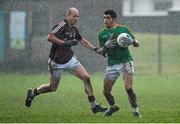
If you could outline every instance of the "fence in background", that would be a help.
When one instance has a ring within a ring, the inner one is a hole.
[[[81,0],[52,0],[54,1],[46,0],[31,0],[27,1],[21,0],[10,0],[4,1],[0,0],[3,9],[4,25],[4,42],[5,50],[4,61],[0,63],[0,69],[3,71],[28,71],[32,72],[37,71],[47,71],[47,61],[50,48],[51,44],[46,41],[47,34],[51,29],[54,23],[64,19],[66,9],[72,6],[79,8],[80,12],[80,19],[78,25],[79,28],[84,37],[92,42],[92,44],[97,45],[97,33],[99,29],[103,26],[103,11],[108,8],[112,8],[117,11],[119,21],[124,24],[127,24],[131,30],[137,34],[137,38],[140,42],[141,46],[138,49],[130,47],[132,53],[135,61],[136,73],[143,74],[155,74],[160,73],[165,74],[180,73],[179,66],[180,60],[179,56],[180,50],[179,42],[180,38],[178,35],[180,32],[180,22],[177,20],[180,20],[180,16],[179,12],[169,12],[169,16],[157,17],[122,17],[121,12],[121,1],[117,0],[113,0],[113,2],[109,0],[98,0],[98,2],[94,2],[94,0],[83,1]],[[25,36],[26,44],[26,50],[13,50],[10,46],[10,38],[9,34],[10,24],[10,16],[13,11],[25,12],[26,16],[25,20],[26,22],[25,26],[26,38]],[[85,68],[91,72],[99,71],[103,72],[106,66],[106,61],[104,58],[97,55],[93,52],[84,48],[80,45],[73,48],[76,54],[81,63],[85,65]],[[175,35],[164,35],[166,34],[177,34]]]

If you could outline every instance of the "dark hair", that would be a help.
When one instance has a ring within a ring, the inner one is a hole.
[[[109,15],[113,18],[117,18],[117,15],[115,11],[110,9],[108,9],[104,11],[105,16],[106,15]]]

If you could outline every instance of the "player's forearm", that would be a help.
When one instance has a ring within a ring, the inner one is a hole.
[[[94,50],[95,48],[90,42],[83,38],[81,42],[81,43],[84,47],[89,49]]]
[[[48,41],[54,43],[54,44],[63,45],[64,43],[64,41],[59,39],[52,34],[49,34],[47,38]]]

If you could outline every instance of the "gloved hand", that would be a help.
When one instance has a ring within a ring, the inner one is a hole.
[[[64,45],[71,46],[77,45],[78,43],[79,42],[75,39],[71,40],[66,40],[64,41]]]
[[[106,48],[101,49],[96,47],[96,48],[93,49],[96,53],[103,56],[104,57],[106,57]]]
[[[134,47],[139,47],[139,44],[138,40],[135,39],[133,43],[132,43]]]
[[[119,45],[117,43],[115,40],[116,39],[111,39],[109,40],[104,44],[105,48],[113,48]]]
[[[97,47],[96,47],[92,50],[94,51],[98,54],[101,54],[101,50]]]

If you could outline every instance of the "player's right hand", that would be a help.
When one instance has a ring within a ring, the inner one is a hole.
[[[94,51],[98,54],[101,54],[101,50],[97,47],[96,47],[92,50]]]
[[[116,41],[113,39],[111,39],[107,41],[104,45],[105,48],[113,48],[117,46],[118,46]]]
[[[106,57],[105,53],[106,54],[105,52],[104,54],[104,49],[101,49],[97,47],[92,50],[94,51],[98,54],[104,56],[102,57]]]
[[[64,45],[71,46],[77,45],[78,43],[79,42],[75,39],[71,40],[66,40],[64,41]]]

